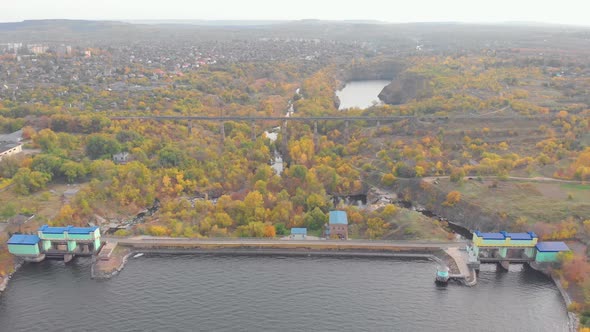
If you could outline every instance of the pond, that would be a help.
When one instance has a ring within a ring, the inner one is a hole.
[[[386,80],[365,80],[363,81],[352,81],[347,83],[342,90],[336,91],[336,94],[340,101],[339,110],[344,110],[350,108],[359,108],[364,109],[374,105],[374,103],[381,103],[378,97],[379,93],[391,82]]]

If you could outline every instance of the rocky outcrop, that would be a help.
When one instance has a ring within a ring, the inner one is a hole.
[[[420,99],[427,98],[432,95],[429,86],[429,79],[416,73],[405,72],[395,79],[388,85],[384,88],[378,96],[385,103],[394,105],[403,104],[413,99]]]
[[[406,68],[406,64],[398,60],[388,59],[381,59],[376,61],[369,61],[365,63],[355,63],[347,70],[342,78],[345,81],[372,80],[394,80]]]

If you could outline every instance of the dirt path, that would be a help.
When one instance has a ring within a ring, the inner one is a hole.
[[[578,184],[587,184],[588,182],[572,180],[568,180],[560,179],[545,177],[518,177],[510,176],[502,179],[505,179],[519,181],[523,181],[546,182],[563,183]],[[444,176],[437,176],[423,177],[422,180],[431,183],[437,180],[442,179],[447,179],[451,177],[446,175]],[[476,177],[484,180],[497,180],[502,177],[496,176],[480,176],[482,177]],[[476,178],[475,176],[466,176],[463,180],[467,180]]]

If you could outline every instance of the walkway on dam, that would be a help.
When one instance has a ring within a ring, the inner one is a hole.
[[[152,116],[113,116],[110,120],[151,120],[160,121],[179,120],[202,121],[296,121],[304,122],[311,121],[331,121],[335,120],[346,121],[397,121],[406,119],[429,120],[435,120],[456,121],[474,119],[489,120],[520,119],[543,118],[550,118],[554,115],[543,115],[527,116],[516,114],[512,115],[493,116],[477,115],[432,116],[403,115],[375,116],[350,116],[336,115],[316,116],[296,117],[274,116],[250,116],[246,115],[242,116],[237,115],[219,116],[186,116],[174,115]]]
[[[344,240],[281,240],[259,239],[203,239],[137,236],[138,237],[125,238],[109,237],[103,238],[109,242],[115,242],[121,245],[144,247],[164,247],[168,246],[189,247],[258,247],[302,248],[306,247],[318,249],[347,249],[374,250],[378,249],[395,251],[400,249],[415,250],[423,249],[432,250],[464,247],[468,241],[392,241]]]
[[[110,254],[117,245],[128,247],[127,256],[137,252],[168,254],[230,254],[311,255],[325,255],[369,257],[389,257],[429,259],[442,264],[446,264],[441,259],[440,252],[444,250],[448,259],[454,262],[460,272],[452,277],[471,287],[476,282],[474,270],[467,267],[467,253],[462,250],[470,242],[465,240],[453,241],[381,241],[359,240],[330,240],[254,239],[250,238],[230,239],[226,238],[212,239],[177,238],[165,237],[137,236],[129,238],[109,237],[105,238],[107,251],[99,253],[99,259],[108,261]]]
[[[466,251],[462,250],[458,247],[450,247],[444,250],[449,256],[453,258],[459,270],[459,274],[451,275],[451,277],[463,280],[467,286],[471,286],[475,285],[476,281],[476,275],[475,271],[468,266],[468,255]]]

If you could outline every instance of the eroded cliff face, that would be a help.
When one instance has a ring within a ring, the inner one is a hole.
[[[384,88],[378,96],[384,103],[395,105],[403,104],[413,99],[421,99],[431,97],[431,92],[429,86],[429,79],[416,73],[406,72],[402,73],[388,85]]]
[[[345,73],[342,78],[345,81],[370,80],[395,80],[399,75],[402,72],[406,69],[407,65],[399,60],[387,59],[379,59],[381,60],[353,64]]]

